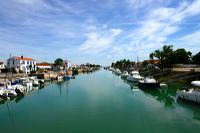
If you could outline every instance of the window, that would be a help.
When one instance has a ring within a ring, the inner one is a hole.
[[[32,65],[32,61],[30,61],[30,65]]]
[[[25,64],[25,60],[24,62],[23,60],[21,64]]]
[[[13,60],[13,64],[14,66],[14,62]]]
[[[29,65],[29,61],[27,61],[28,66]]]

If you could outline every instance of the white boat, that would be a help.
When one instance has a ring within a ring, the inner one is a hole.
[[[20,78],[21,82],[21,85],[25,86],[28,90],[29,89],[33,87],[33,83],[28,79],[30,78]]]
[[[193,86],[200,87],[200,81],[192,81],[191,83]]]
[[[177,91],[177,94],[178,98],[184,99],[187,100],[194,102],[200,103],[200,81],[192,81],[191,83],[194,87],[195,88],[185,89]]]
[[[57,76],[57,80],[63,80],[63,76],[59,75]]]
[[[39,79],[38,81],[37,77],[33,76],[34,77],[31,77],[30,76],[29,81],[32,82],[32,86],[36,87],[39,86],[40,86]]]
[[[15,93],[15,89],[11,84],[11,82],[5,82],[5,86],[3,87],[1,87],[0,92],[0,96],[3,98],[10,98],[18,96],[17,95],[16,91]]]
[[[122,78],[127,78],[129,75],[127,71],[124,71],[121,75]]]
[[[135,82],[139,82],[138,81],[143,79],[142,75],[141,77],[138,71],[132,71],[130,75],[127,77],[127,81]]]
[[[25,95],[23,93],[24,90],[25,92],[25,90],[24,86],[23,86],[19,84],[11,85],[11,82],[5,82],[5,86],[3,87],[1,87],[0,95],[4,97],[12,97]]]
[[[152,76],[147,76],[149,77],[145,77],[144,80],[140,80],[138,81],[138,85],[139,87],[152,88],[156,88],[160,87],[160,83],[155,80]]]
[[[119,69],[115,69],[115,73],[119,75],[121,74],[121,71]]]

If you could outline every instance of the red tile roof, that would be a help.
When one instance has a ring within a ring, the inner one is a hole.
[[[37,63],[36,67],[37,66],[51,66],[47,63]]]
[[[15,57],[16,59],[20,60],[33,61],[33,59],[32,58],[22,57],[17,57],[19,56]]]
[[[154,64],[160,64],[160,60],[145,60],[146,62]]]

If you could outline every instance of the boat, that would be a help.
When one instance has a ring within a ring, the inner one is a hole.
[[[33,83],[28,79],[30,78],[20,78],[20,81],[21,85],[25,86],[28,90],[29,89],[33,87]]]
[[[23,91],[26,90],[23,88],[25,87],[19,84],[12,85],[12,83],[10,82],[5,82],[4,85],[5,86],[0,88],[0,93],[1,97],[7,98],[8,96],[10,98],[18,96],[23,96],[24,95]]]
[[[191,83],[193,86],[200,87],[200,81],[192,81]]]
[[[4,87],[1,87],[0,92],[0,97],[4,99],[16,97],[17,95],[17,93],[16,93],[14,88],[11,84],[11,82],[5,82],[4,86],[5,85]]]
[[[35,87],[36,87],[40,86],[39,79],[38,81],[37,77],[33,76],[34,77],[30,77],[29,80],[31,83],[32,81],[32,86]]]
[[[129,75],[127,71],[124,71],[121,75],[122,78],[127,78]]]
[[[135,82],[139,82],[138,81],[143,79],[142,75],[141,77],[138,71],[132,71],[130,75],[127,77],[127,81]]]
[[[122,72],[118,69],[115,69],[115,73],[118,75],[122,74],[120,73]]]
[[[191,85],[193,85],[193,88],[188,88],[190,89],[186,88],[182,88],[182,89],[177,91],[177,97],[183,99],[198,103],[200,103],[200,81],[193,81],[192,80]]]
[[[141,89],[141,87],[144,88],[142,87],[147,88],[159,88],[160,86],[160,82],[158,82],[151,76],[147,76],[149,77],[145,77],[144,80],[140,80],[138,81],[138,85]]]
[[[59,75],[57,76],[57,80],[62,80],[63,78],[63,76]]]
[[[63,76],[63,79],[66,80],[70,80],[71,78],[71,76],[67,75]]]

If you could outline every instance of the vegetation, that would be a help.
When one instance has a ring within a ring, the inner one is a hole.
[[[135,64],[135,62],[131,62],[128,58],[128,60],[124,59],[122,60],[116,61],[116,62],[111,64],[111,67],[117,68],[121,70],[124,69],[128,69],[129,67],[133,67]]]
[[[198,64],[200,65],[200,52],[198,53],[192,57],[193,63]]]
[[[57,58],[54,62],[55,66],[62,66],[64,62],[63,59],[59,58]]]
[[[166,68],[168,68],[172,67],[173,64],[189,64],[194,63],[199,64],[198,62],[200,59],[199,60],[200,53],[192,57],[192,53],[189,51],[187,51],[183,48],[178,49],[174,50],[173,49],[173,45],[164,45],[161,50],[156,50],[149,55],[150,59],[154,59],[154,57],[160,60],[160,67],[161,69]]]

